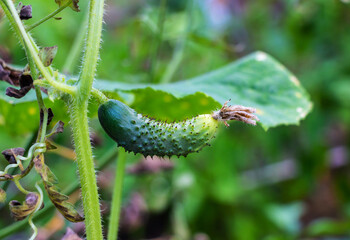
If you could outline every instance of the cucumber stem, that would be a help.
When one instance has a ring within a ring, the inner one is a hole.
[[[120,215],[121,205],[122,201],[121,199],[122,195],[122,191],[123,181],[125,169],[126,153],[124,149],[120,148],[117,162],[115,180],[113,192],[113,194],[111,206],[111,210],[108,228],[108,240],[117,240],[118,238],[118,234]]]

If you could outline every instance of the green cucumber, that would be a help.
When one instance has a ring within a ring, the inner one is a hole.
[[[178,156],[187,156],[187,154],[200,151],[204,147],[209,145],[210,140],[214,137],[219,121],[224,121],[234,119],[244,121],[233,117],[229,118],[222,113],[228,113],[221,110],[230,108],[225,104],[223,108],[212,115],[208,114],[200,115],[184,121],[169,123],[153,120],[138,113],[120,101],[114,100],[109,100],[99,106],[98,113],[99,120],[103,128],[109,136],[128,152],[139,153],[145,156],[170,156],[174,155]],[[244,118],[249,113],[244,112]]]

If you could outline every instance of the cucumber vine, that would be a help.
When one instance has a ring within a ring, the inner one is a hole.
[[[31,239],[36,238],[37,230],[32,220],[36,212],[42,207],[43,193],[39,185],[35,184],[36,192],[27,191],[19,182],[34,168],[40,176],[44,187],[53,205],[71,222],[85,221],[87,239],[99,240],[103,238],[100,208],[95,171],[89,133],[88,114],[89,98],[94,98],[101,103],[98,113],[100,122],[105,131],[121,146],[128,151],[145,155],[170,156],[174,155],[185,156],[190,153],[200,151],[214,136],[220,120],[227,125],[226,121],[231,120],[241,121],[254,125],[258,119],[254,114],[255,109],[241,106],[229,106],[225,103],[221,109],[211,114],[200,115],[191,119],[175,123],[166,123],[153,120],[143,116],[119,101],[108,99],[102,92],[92,87],[99,57],[104,8],[104,0],[90,0],[89,5],[86,40],[80,74],[77,81],[70,80],[49,65],[53,60],[52,52],[46,52],[37,45],[29,32],[34,28],[52,18],[69,6],[75,11],[79,11],[77,0],[55,1],[60,5],[57,10],[30,26],[25,26],[19,15],[12,0],[0,0],[0,5],[26,53],[28,64],[26,68],[32,79],[30,87],[34,87],[41,114],[39,128],[36,141],[29,149],[27,156],[23,156],[25,152],[14,149],[8,151],[10,157],[9,164],[0,174],[0,181],[13,181],[21,192],[26,195],[26,201],[22,204],[15,201],[10,201],[10,209],[18,221],[28,217],[28,221],[34,232]],[[42,95],[42,86],[55,96],[64,100],[69,110],[70,119],[80,179],[84,212],[84,217],[80,216],[71,204],[66,201],[67,197],[58,191],[56,186],[57,180],[45,162],[44,155],[50,149],[49,136],[63,131],[63,126],[61,122],[56,125],[51,133],[47,133],[48,126],[53,116],[51,110],[46,107]],[[109,235],[108,239],[116,239],[119,220],[121,186],[125,162],[125,153],[121,149],[118,161],[118,173],[115,191],[113,195],[113,201]],[[0,188],[0,200],[4,199],[4,191]],[[30,161],[25,169],[22,161]],[[19,168],[20,173],[16,174],[11,173]]]

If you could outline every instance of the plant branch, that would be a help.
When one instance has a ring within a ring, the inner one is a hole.
[[[100,104],[101,104],[109,100],[101,91],[95,88],[92,88],[91,94],[93,95],[91,96],[98,100]]]
[[[72,0],[67,1],[64,5],[63,5],[50,14],[43,18],[37,22],[27,27],[26,26],[26,30],[29,32],[30,31],[41,24],[50,19],[62,11],[72,3]]]
[[[87,239],[96,240],[102,239],[102,230],[100,209],[97,186],[91,147],[88,124],[87,109],[88,103],[87,101],[81,102],[74,99],[70,107],[71,111],[71,124],[73,132],[73,136],[75,145],[76,157],[80,178],[85,219]]]
[[[124,149],[120,147],[119,152],[119,154],[117,162],[115,178],[112,201],[111,206],[111,210],[108,229],[108,240],[117,240],[118,238],[118,231],[119,227],[120,213],[122,200],[122,189],[125,169],[126,153]]]
[[[89,98],[97,66],[97,62],[99,58],[99,51],[101,39],[102,32],[103,12],[104,0],[91,0],[90,5],[88,25],[88,29],[86,42],[82,65],[82,69],[79,78],[79,83],[78,87],[79,97],[82,101],[86,101]]]
[[[59,82],[55,81],[52,77],[50,73],[50,69],[45,67],[41,61],[40,57],[38,55],[36,46],[33,46],[33,40],[26,31],[23,24],[18,15],[15,6],[11,0],[0,0],[5,3],[8,8],[7,16],[11,23],[15,25],[13,29],[17,29],[16,33],[20,35],[24,46],[28,49],[28,55],[32,58],[43,77],[49,82],[51,86],[63,92],[68,93],[74,96],[76,91],[75,87]]]
[[[84,211],[86,230],[86,235],[88,240],[98,240],[103,239],[101,217],[98,193],[90,140],[88,122],[88,101],[91,94],[92,86],[97,65],[102,31],[103,13],[104,0],[90,0],[88,27],[87,37],[81,72],[77,89],[77,95],[73,96],[70,106],[71,112],[70,114],[76,153],[78,167],[80,178]]]

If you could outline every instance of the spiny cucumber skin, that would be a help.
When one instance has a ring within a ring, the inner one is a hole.
[[[218,125],[218,121],[214,120],[211,115],[207,114],[198,116],[188,120],[175,123],[168,123],[152,120],[140,114],[121,102],[116,100],[109,100],[99,106],[98,113],[99,121],[108,135],[127,151],[143,154],[145,156],[170,156],[174,155],[178,156],[187,156],[188,153],[197,152],[207,145],[209,145],[209,141],[213,138]]]

